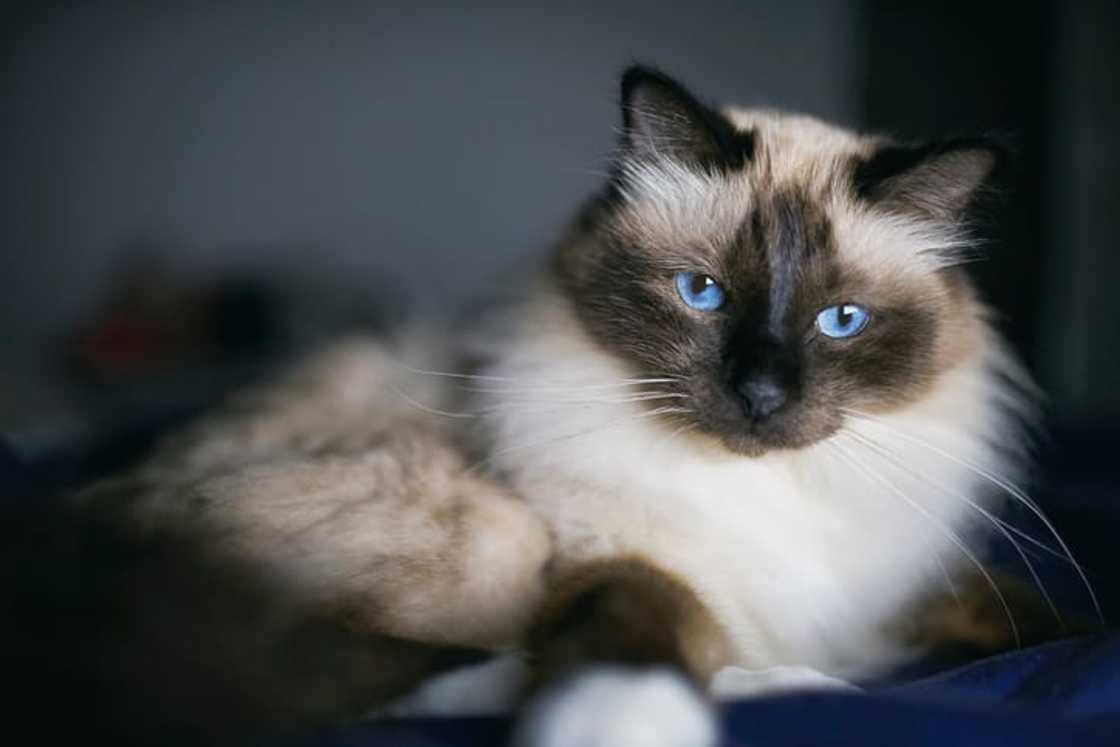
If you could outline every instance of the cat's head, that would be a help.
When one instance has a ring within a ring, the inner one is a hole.
[[[642,374],[675,379],[691,413],[673,414],[739,453],[757,455],[776,449],[799,448],[828,437],[842,425],[845,409],[887,413],[917,401],[981,345],[983,311],[959,265],[969,254],[968,215],[1001,159],[1001,149],[983,140],[961,140],[915,146],[855,134],[806,117],[754,110],[713,110],[665,75],[645,68],[631,68],[622,80],[623,131],[621,147],[607,191],[588,205],[556,258],[560,282],[594,341]]]

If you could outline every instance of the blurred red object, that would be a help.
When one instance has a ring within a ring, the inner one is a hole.
[[[251,280],[221,280],[207,284],[191,283],[177,277],[152,256],[132,257],[111,280],[104,299],[91,319],[73,335],[66,354],[73,371],[82,378],[100,383],[125,383],[148,377],[161,376],[199,367],[216,367],[239,361],[268,347],[275,335],[271,296],[262,285]]]

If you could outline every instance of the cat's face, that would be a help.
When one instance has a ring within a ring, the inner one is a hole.
[[[713,112],[665,76],[635,68],[623,79],[624,141],[617,172],[606,195],[589,206],[558,256],[561,282],[594,340],[645,375],[675,379],[663,387],[684,395],[679,402],[690,412],[671,415],[737,452],[756,456],[774,449],[799,448],[826,438],[841,426],[846,408],[883,413],[916,401],[973,349],[980,308],[957,265],[965,242],[962,214],[995,163],[996,154],[988,145],[971,141],[907,149],[876,138],[862,138],[810,119],[763,112]]]

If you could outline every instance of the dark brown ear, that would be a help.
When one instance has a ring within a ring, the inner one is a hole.
[[[992,139],[961,139],[917,146],[887,145],[879,147],[873,154],[857,163],[854,173],[854,185],[858,195],[882,208],[895,212],[915,212],[940,220],[959,221],[990,184],[992,177],[1007,161],[1007,150]]]
[[[738,132],[722,114],[700,102],[678,82],[657,70],[642,66],[633,66],[625,71],[621,83],[623,130],[623,153],[625,158],[644,160],[666,158],[710,168],[732,169],[741,167],[748,161],[753,150],[753,136],[749,133]]]

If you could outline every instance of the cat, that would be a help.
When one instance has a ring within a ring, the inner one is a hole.
[[[607,183],[580,211],[540,274],[512,279],[524,297],[450,337],[404,332],[398,341],[356,340],[339,344],[274,384],[241,396],[228,408],[170,439],[141,468],[83,491],[76,505],[124,530],[128,541],[180,547],[191,568],[238,597],[251,587],[255,613],[215,613],[217,637],[244,642],[222,654],[238,693],[271,687],[264,712],[311,722],[352,716],[376,704],[391,713],[500,709],[524,703],[517,739],[533,745],[715,745],[719,732],[701,691],[730,696],[789,686],[838,686],[886,671],[918,653],[927,601],[959,592],[952,579],[977,575],[1001,645],[1020,635],[1005,592],[965,539],[974,526],[989,524],[1015,541],[996,516],[998,488],[1027,503],[1013,483],[1026,475],[1036,391],[997,331],[962,266],[974,254],[972,218],[1006,154],[985,138],[914,144],[856,133],[804,116],[759,109],[714,109],[658,70],[635,65],[621,76],[622,137]],[[457,669],[474,651],[505,655],[473,668]],[[297,640],[300,669],[289,672]]]
[[[622,76],[623,141],[607,186],[585,206],[558,246],[546,276],[477,343],[481,385],[470,406],[489,445],[487,465],[546,518],[555,543],[549,569],[557,589],[530,637],[544,666],[570,672],[587,659],[674,667],[728,695],[758,686],[750,672],[792,665],[852,680],[871,677],[907,660],[916,650],[891,630],[902,614],[953,577],[980,574],[993,607],[1010,603],[962,536],[978,524],[993,523],[998,498],[989,488],[1010,486],[1025,475],[1035,388],[995,329],[962,265],[974,257],[973,219],[1006,155],[997,141],[970,138],[914,145],[853,133],[808,117],[771,111],[709,108],[679,83],[655,70],[635,66]],[[669,710],[639,707],[634,729],[673,733],[652,715]],[[606,684],[587,685],[587,708],[600,715]],[[579,723],[568,702],[553,705],[566,716],[537,721]],[[1013,613],[1004,608],[1003,636],[1019,636]],[[616,673],[612,680],[621,695],[630,686]],[[580,701],[578,686],[563,697]],[[621,743],[652,744],[649,736]]]

